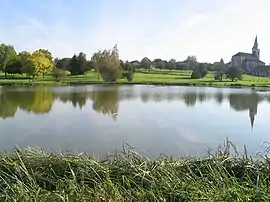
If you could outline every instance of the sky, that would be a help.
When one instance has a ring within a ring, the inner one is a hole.
[[[268,64],[270,60],[270,28],[269,24],[270,16],[270,0],[264,0],[146,0],[29,0],[25,1],[19,0],[0,0],[0,42],[13,45],[18,52],[24,50],[31,51],[41,48],[50,50],[54,57],[72,57],[73,53],[85,52],[89,59],[95,51],[112,48],[116,43],[122,60],[140,60],[145,56],[151,59],[160,58],[165,60],[174,59],[178,61],[185,60],[187,56],[192,55],[196,56],[198,61],[205,62],[215,62],[223,58],[225,62],[230,62],[231,56],[239,52],[251,52],[255,37],[258,34],[258,43],[261,50],[261,60]]]

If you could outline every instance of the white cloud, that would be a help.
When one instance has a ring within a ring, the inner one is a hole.
[[[250,52],[253,44],[255,35],[258,34],[258,40],[261,51],[262,60],[269,62],[268,53],[270,50],[270,29],[268,26],[270,0],[257,0],[255,4],[253,0],[219,0],[221,1],[208,0],[204,1],[204,5],[200,0],[190,0],[181,6],[173,1],[168,1],[168,7],[170,2],[175,3],[176,7],[171,6],[172,11],[163,14],[163,8],[154,7],[156,1],[149,0],[124,3],[118,12],[109,10],[112,4],[102,4],[102,9],[100,12],[99,18],[95,19],[95,25],[87,23],[81,29],[75,28],[65,19],[66,15],[61,18],[61,11],[57,20],[49,24],[42,22],[32,16],[25,19],[23,24],[0,32],[0,36],[4,42],[13,44],[20,50],[26,49],[30,50],[38,48],[48,48],[56,56],[71,56],[73,53],[82,51],[87,53],[89,57],[95,50],[112,47],[114,44],[118,44],[122,58],[130,60],[137,59],[147,56],[152,59],[157,58],[184,60],[188,55],[196,55],[198,60],[212,62],[220,60],[221,57],[228,61],[232,55],[239,51]],[[1,30],[6,29],[0,26]]]

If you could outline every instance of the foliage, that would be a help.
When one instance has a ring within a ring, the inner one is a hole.
[[[55,60],[55,64],[57,69],[70,70],[70,64],[71,58],[64,58],[60,59],[56,58]]]
[[[135,152],[126,148],[122,152],[109,157],[102,161],[97,160],[84,154],[75,155],[71,154],[67,155],[63,154],[59,155],[55,154],[47,153],[39,149],[35,149],[31,148],[23,150],[16,148],[10,153],[1,154],[0,163],[0,171],[1,184],[0,201],[7,201],[92,201],[201,201],[270,201],[269,174],[270,166],[267,154],[261,160],[257,160],[244,156],[236,155],[234,156],[230,154],[230,150],[226,148],[203,158],[193,157],[184,157],[180,159],[176,159],[169,157],[162,157],[152,160],[142,157]]]
[[[162,69],[160,70],[165,69],[165,62],[161,59],[156,59],[154,60],[153,61],[153,65],[154,65],[156,69]]]
[[[69,72],[70,70],[71,75],[82,75],[86,73],[87,67],[87,63],[86,54],[85,54],[81,52],[81,53],[78,54],[80,55],[76,55],[76,54],[71,58],[69,66],[70,66]]]
[[[121,65],[118,52],[117,45],[115,45],[112,50],[107,50],[101,51],[94,53],[91,59],[96,70],[101,76],[104,81],[109,82],[115,82],[121,75]]]
[[[172,59],[170,60],[168,61],[170,62],[165,63],[165,68],[171,70],[169,71],[176,69],[177,69],[177,65],[176,60]]]
[[[63,79],[67,78],[68,74],[67,75],[67,70],[62,69],[54,68],[52,72],[52,77],[57,81],[63,80]]]
[[[188,56],[186,60],[186,62],[185,60],[187,67],[186,65],[187,69],[194,70],[198,65],[197,58],[194,56]]]
[[[192,80],[193,79],[197,79],[205,77],[207,73],[207,69],[205,65],[203,63],[199,63],[197,67],[196,66],[191,75]]]
[[[29,71],[31,76],[32,75],[34,80],[39,74],[43,74],[43,77],[45,73],[50,73],[52,70],[54,66],[54,64],[50,57],[49,56],[47,52],[44,52],[44,50],[36,50],[31,54],[30,59],[32,64],[30,68],[33,70]]]
[[[14,75],[15,74],[22,74],[22,64],[20,60],[20,58],[21,57],[17,56],[13,58],[8,61],[5,68],[5,73]]]
[[[16,60],[17,54],[13,46],[4,44],[3,42],[1,45],[0,43],[0,70],[1,70],[6,73],[7,73],[6,66],[9,65],[9,70],[11,65],[12,67],[12,62],[14,62]]]
[[[144,57],[141,61],[141,68],[148,69],[150,72],[151,68],[151,65],[152,63],[150,59],[146,57]]]
[[[227,73],[227,78],[232,79],[230,80],[235,81],[236,79],[241,80],[242,78],[242,71],[237,67],[230,67]]]

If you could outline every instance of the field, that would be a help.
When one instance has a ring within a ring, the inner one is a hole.
[[[154,70],[150,72],[146,71],[140,71],[135,73],[133,81],[129,82],[125,79],[121,79],[116,82],[119,83],[123,83],[127,84],[131,83],[136,84],[149,84],[172,85],[188,85],[211,86],[236,86],[259,87],[270,87],[270,77],[256,77],[247,75],[243,75],[243,79],[233,82],[229,79],[225,79],[221,82],[214,79],[213,73],[209,73],[205,78],[201,79],[190,79],[191,71],[182,71]],[[54,85],[85,84],[98,83],[102,83],[102,80],[98,78],[97,73],[93,72],[89,72],[85,75],[77,76],[68,76],[64,81],[60,83],[54,81],[48,74],[45,78],[39,77],[35,82],[35,84]],[[19,75],[5,77],[2,73],[0,76],[0,85],[29,85],[29,80],[24,76]]]
[[[105,202],[110,201],[118,202],[123,201],[214,201],[246,201],[261,202],[270,200],[270,179],[269,175],[270,167],[270,159],[265,155],[261,160],[256,160],[246,155],[241,156],[237,154],[233,155],[225,149],[214,154],[203,158],[195,157],[186,157],[178,159],[167,157],[161,157],[155,160],[151,160],[140,156],[132,150],[124,150],[101,161],[84,154],[73,155],[69,154],[50,154],[38,149],[33,149],[22,150],[15,148],[13,152],[0,154],[0,201],[34,201],[45,202],[76,201],[80,202],[87,201]]]

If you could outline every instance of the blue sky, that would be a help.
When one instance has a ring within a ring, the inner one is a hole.
[[[199,61],[215,62],[223,58],[228,62],[232,55],[240,51],[251,52],[255,36],[258,35],[259,48],[261,49],[261,59],[268,63],[270,59],[270,33],[269,23],[270,15],[270,0],[141,0],[29,0],[25,1],[19,0],[1,0],[0,15],[0,42],[13,44],[18,51],[25,50],[31,51],[40,48],[49,49],[55,57],[61,57],[70,56],[81,51],[85,52],[90,59],[92,53],[100,49],[110,48],[117,43],[120,53],[120,57],[125,60],[142,59],[145,55],[151,59],[159,58],[183,60],[189,55],[195,55]]]

